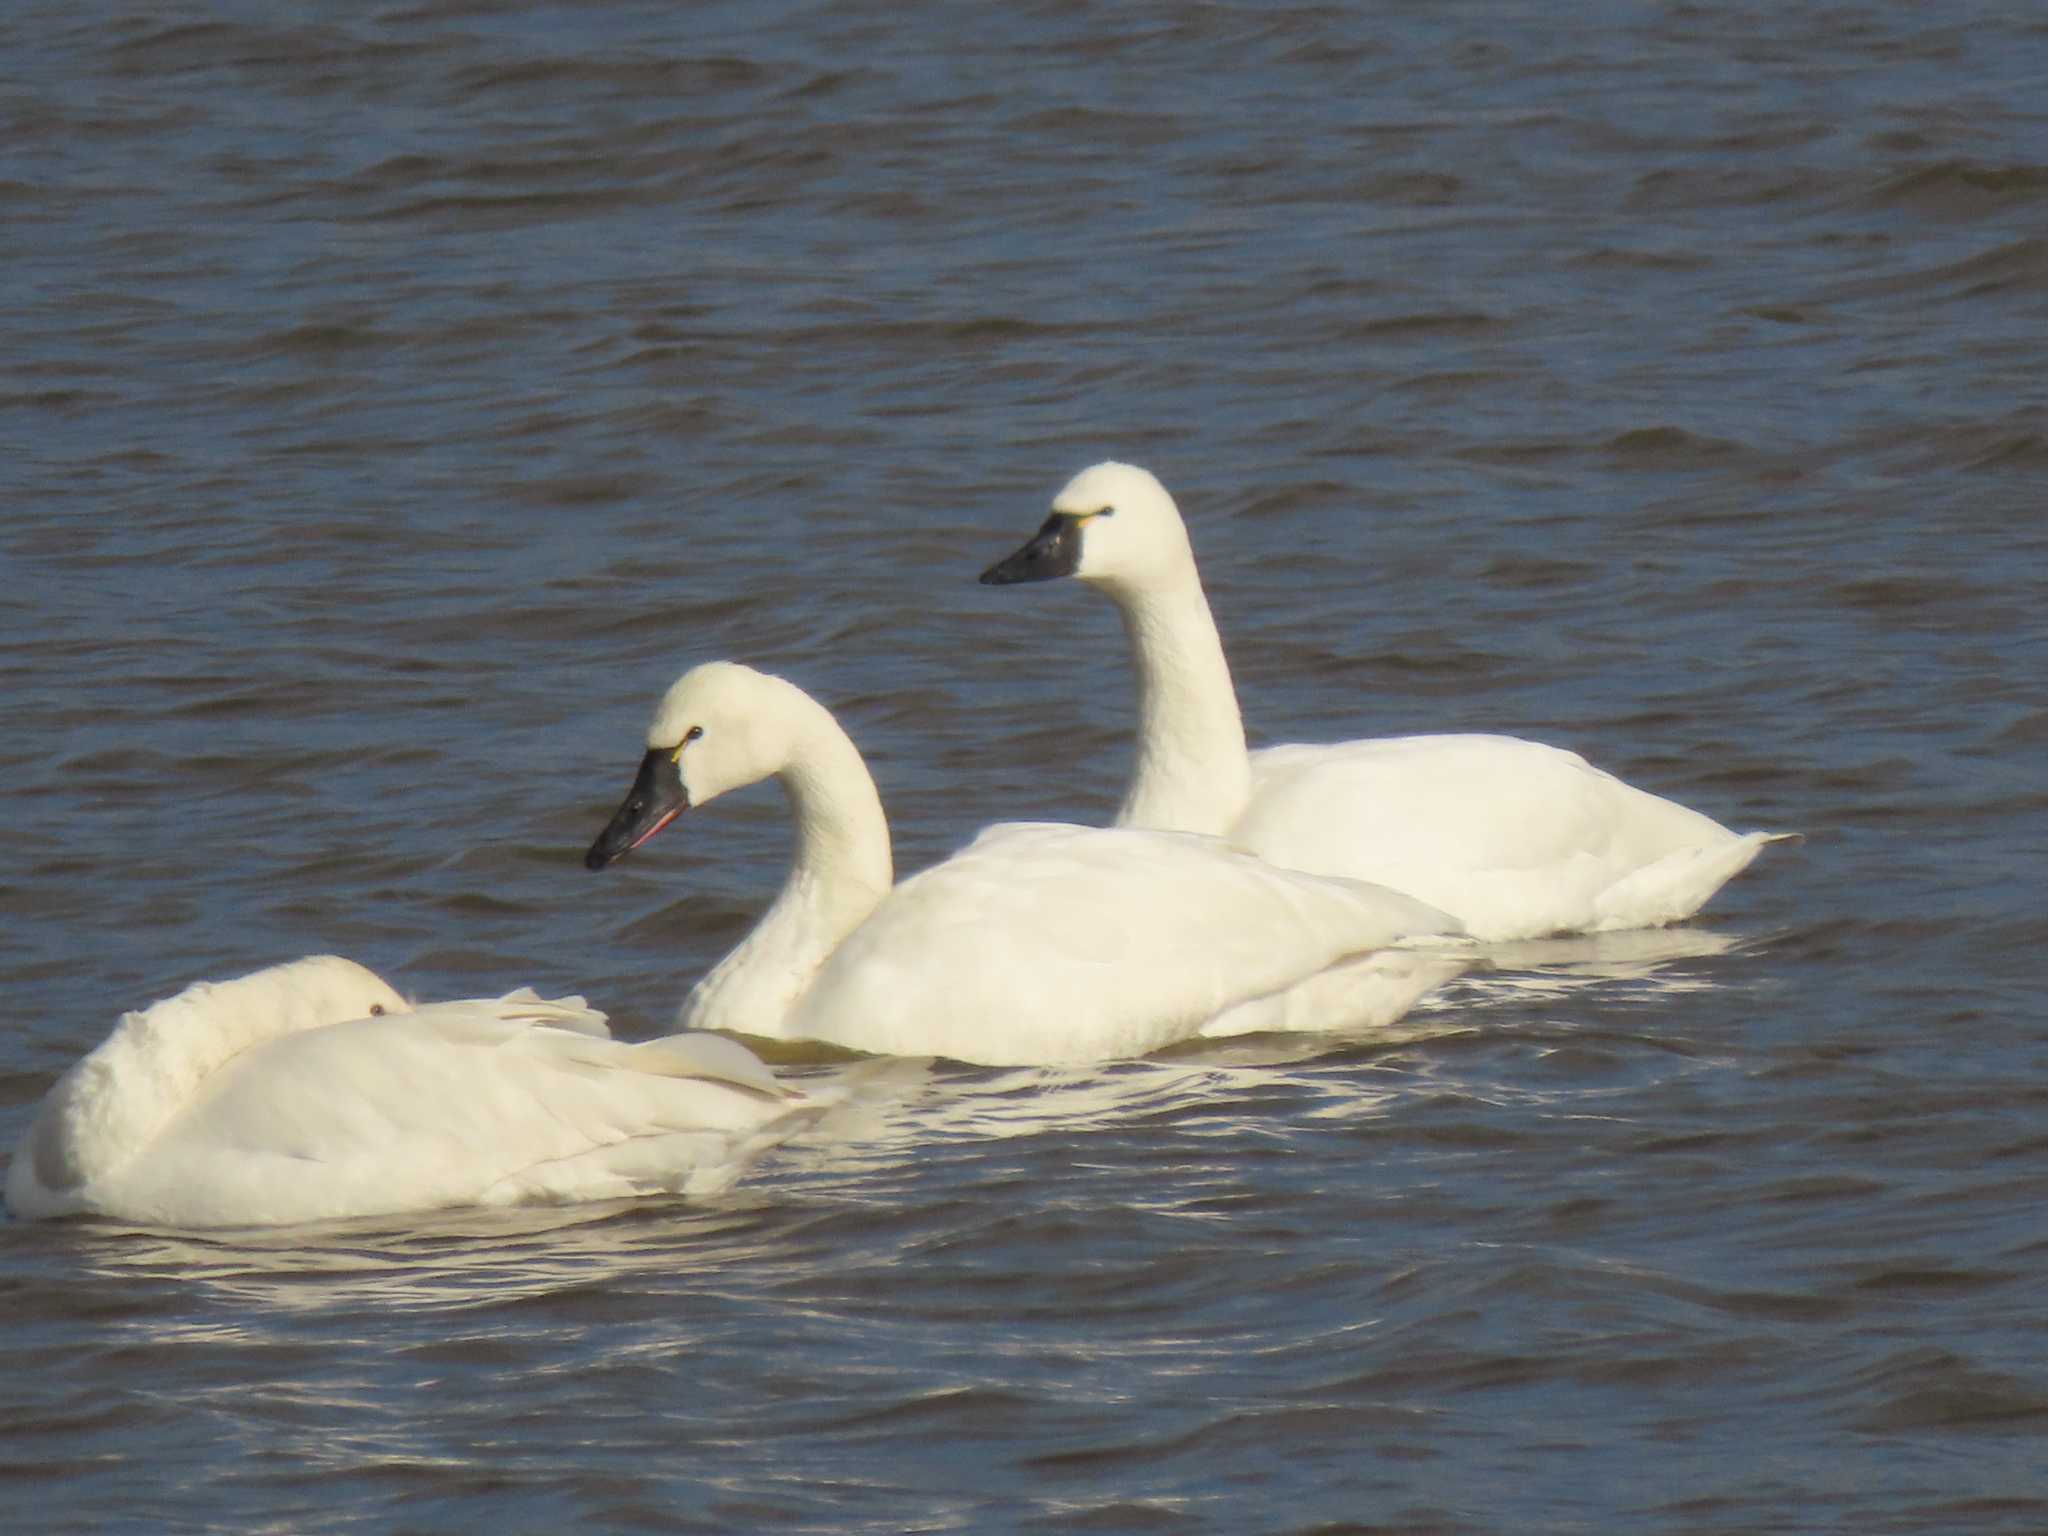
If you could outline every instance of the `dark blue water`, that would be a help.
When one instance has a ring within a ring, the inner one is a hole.
[[[2047,847],[2048,24],[2017,8],[1250,6],[410,5],[306,19],[245,5],[184,19],[87,2],[0,18],[0,1004],[0,1143],[119,1012],[185,985],[317,950],[350,953],[427,999],[529,984],[590,994],[627,1034],[653,1033],[779,882],[788,834],[772,791],[731,799],[602,878],[578,860],[629,781],[653,699],[688,662],[726,655],[788,673],[836,709],[870,757],[910,870],[997,818],[1107,819],[1128,768],[1129,672],[1115,616],[1082,590],[976,587],[1074,469],[1112,455],[1153,467],[1185,509],[1257,740],[1486,728],[1551,739],[1734,825],[1793,829],[1667,954],[1476,975],[1375,1041],[1239,1046],[1088,1073],[890,1067],[845,1111],[711,1201],[421,1220],[248,1237],[0,1224],[0,1472],[23,1530],[1925,1532],[2048,1530],[2048,1230],[2048,931],[2038,899]]]

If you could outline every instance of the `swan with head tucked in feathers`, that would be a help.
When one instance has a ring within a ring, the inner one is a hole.
[[[751,933],[690,992],[682,1025],[892,1055],[934,1055],[993,1065],[1055,1064],[1138,1056],[1188,1038],[1269,1030],[1362,1027],[1388,1022],[1467,962],[1441,941],[1457,923],[1420,902],[1373,886],[1281,870],[1206,837],[1156,831],[1023,823],[993,826],[952,857],[896,885],[885,813],[859,751],[826,709],[790,682],[733,663],[711,662],[684,674],[657,708],[636,782],[585,861],[598,870],[640,846],[685,809],[771,776],[780,780],[797,825],[793,864],[781,891]]]
[[[1428,735],[1248,750],[1230,673],[1180,512],[1160,482],[1143,468],[1111,462],[1085,469],[1061,490],[1037,535],[980,577],[994,586],[1075,575],[1116,602],[1135,654],[1140,714],[1136,765],[1117,825],[1215,833],[1285,868],[1378,881],[1457,915],[1475,940],[1498,941],[1661,925],[1688,917],[1778,834],[1736,833],[1695,811],[1630,786],[1569,751],[1501,735]]]
[[[577,998],[546,1000],[525,989],[499,998],[413,1006],[367,968],[334,956],[314,956],[221,983],[197,983],[149,1008],[125,1014],[107,1039],[61,1075],[15,1149],[6,1187],[7,1206],[19,1218],[93,1214],[164,1227],[254,1226],[418,1212],[454,1206],[557,1202],[703,1190],[730,1182],[750,1155],[803,1124],[803,1101],[739,1044],[713,1036],[665,1037],[634,1045],[610,1039],[603,1016]]]

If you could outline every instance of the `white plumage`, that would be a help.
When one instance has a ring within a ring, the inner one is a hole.
[[[1144,1054],[1181,1039],[1270,1028],[1342,1028],[1388,1022],[1466,963],[1454,944],[1455,921],[1414,899],[1359,882],[1318,878],[1275,867],[1206,836],[1030,823],[993,826],[955,855],[893,887],[888,831],[877,793],[857,750],[825,709],[790,683],[728,662],[697,667],[670,689],[648,734],[648,763],[675,780],[666,798],[636,790],[591,853],[596,867],[644,841],[680,807],[773,775],[782,781],[798,826],[794,864],[782,891],[752,933],[694,989],[684,1008],[685,1025],[775,1038],[817,1040],[864,1052],[927,1055],[1006,1066],[1094,1061]],[[1365,956],[1342,985],[1320,973]],[[1315,1008],[1288,1001],[1295,988],[1315,983]],[[1411,951],[1387,947],[1434,937],[1444,942]]]
[[[596,1199],[714,1187],[736,1175],[749,1155],[798,1127],[800,1102],[744,1047],[716,1037],[663,1038],[636,1045],[611,1040],[603,1016],[578,999],[544,1000],[526,989],[498,998],[413,1006],[361,965],[319,955],[222,983],[199,983],[147,1009],[125,1014],[107,1039],[58,1079],[16,1149],[6,1185],[9,1209],[22,1218],[90,1213],[172,1228],[278,1224],[480,1205]]]
[[[865,1050],[1010,1064],[1075,1062],[1138,1056],[1190,1037],[1286,1028],[1327,1030],[1385,1024],[1464,962],[1405,951],[1374,974],[1354,973],[1317,1010],[1288,1012],[1280,999],[1330,965],[1419,935],[1448,935],[1456,925],[1422,905],[1356,882],[1306,880],[1206,838],[1135,830],[1021,823],[992,826],[956,855],[900,884],[830,955],[787,1018],[789,1033]]]
[[[1154,475],[1133,466],[1107,462],[1081,472],[1060,492],[1037,539],[983,576],[992,584],[1072,574],[1116,601],[1135,652],[1140,710],[1137,762],[1118,824],[1216,833],[1286,868],[1377,881],[1455,914],[1475,939],[1499,941],[1665,924],[1692,914],[1776,834],[1733,832],[1695,811],[1630,786],[1567,750],[1500,735],[1433,735],[1280,746],[1249,753],[1229,670],[1179,510]]]

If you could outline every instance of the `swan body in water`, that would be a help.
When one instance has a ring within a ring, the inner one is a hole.
[[[1135,654],[1140,718],[1136,765],[1117,825],[1214,833],[1285,868],[1372,881],[1409,893],[1460,918],[1471,937],[1489,942],[1662,925],[1690,915],[1780,833],[1735,833],[1696,811],[1633,787],[1566,750],[1502,735],[1428,735],[1274,747],[1248,753],[1237,697],[1181,514],[1160,481],[1142,468],[1111,462],[1085,469],[1060,492],[1037,535],[980,577],[991,586],[1076,576],[1116,602]]]
[[[200,983],[120,1020],[109,1037],[57,1080],[15,1150],[6,1185],[7,1206],[19,1218],[92,1214],[175,1228],[286,1224],[477,1205],[570,1201],[716,1188],[736,1174],[747,1156],[803,1124],[802,1100],[741,1045],[716,1037],[668,1037],[633,1045],[610,1039],[603,1016],[579,999],[545,1000],[525,989],[500,998],[413,1006],[367,968],[334,956],[314,956],[220,983]]]
[[[774,1039],[813,1040],[872,1054],[931,1056],[999,1066],[1087,1062],[1142,1055],[1187,1038],[1283,1029],[1365,1027],[1390,1021],[1467,961],[1441,945],[1392,946],[1456,933],[1456,921],[1412,898],[1357,882],[1313,877],[1267,865],[1212,838],[1157,831],[1023,823],[992,826],[951,858],[894,885],[889,833],[878,794],[858,750],[825,708],[789,682],[730,662],[695,667],[670,689],[655,714],[636,783],[585,859],[596,870],[640,846],[687,808],[771,776],[780,780],[797,824],[793,864],[781,891],[752,932],[690,992],[681,1024]]]

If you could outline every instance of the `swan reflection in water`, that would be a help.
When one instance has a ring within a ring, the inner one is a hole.
[[[837,1100],[828,1112],[756,1165],[747,1183],[708,1198],[604,1201],[565,1207],[460,1210],[305,1227],[185,1234],[99,1222],[38,1228],[38,1240],[74,1247],[87,1269],[110,1278],[169,1280],[254,1307],[237,1326],[264,1332],[263,1314],[356,1307],[461,1311],[543,1299],[623,1280],[664,1286],[739,1272],[786,1277],[813,1271],[822,1245],[865,1242],[875,1210],[902,1211],[930,1198],[924,1177],[973,1180],[978,1146],[1036,1137],[1075,1138],[1169,1122],[1183,1135],[1214,1137],[1219,1149],[1285,1102],[1287,1122],[1385,1119],[1412,1097],[1462,1088],[1463,1062],[1431,1047],[1452,1038],[1516,1037],[1533,1006],[1549,1020],[1573,1021],[1560,1002],[1623,998],[1634,1002],[1725,985],[1713,962],[1765,940],[1699,928],[1669,928],[1487,947],[1490,959],[1389,1027],[1340,1035],[1258,1035],[1189,1042],[1150,1058],[1101,1066],[978,1067],[920,1059],[860,1060],[813,1042],[761,1042],[765,1056],[798,1087]],[[155,1318],[142,1326],[154,1337],[186,1324]],[[1670,1061],[1669,1071],[1708,1070],[1712,1063]]]

